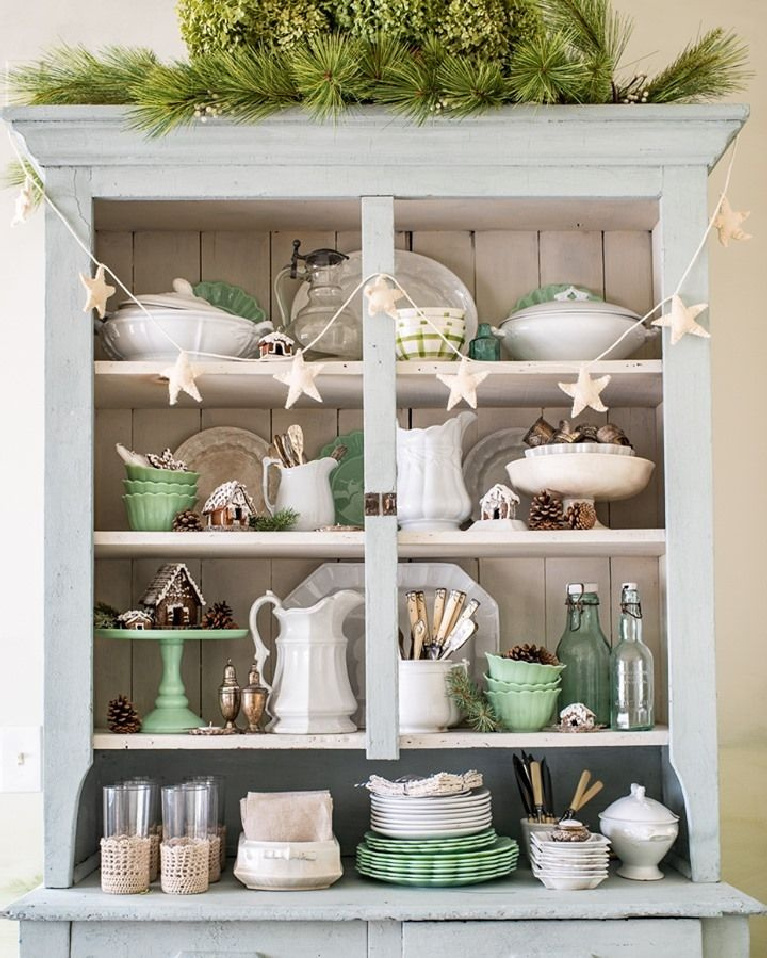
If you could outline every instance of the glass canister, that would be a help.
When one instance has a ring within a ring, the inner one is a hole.
[[[208,837],[211,844],[211,859],[209,871],[209,880],[213,882],[218,880],[225,864],[226,853],[225,846],[226,831],[225,824],[225,785],[223,776],[213,775],[192,776],[188,781],[192,783],[201,783],[206,785],[210,788]],[[214,863],[214,857],[218,860],[218,868]]]
[[[151,842],[150,859],[150,881],[155,881],[159,875],[159,851],[161,836],[160,791],[160,785],[157,780],[147,777],[138,776],[125,780],[125,785],[145,785],[150,789],[149,836]]]
[[[600,626],[598,611],[599,607],[598,586],[594,583],[569,583],[566,588],[567,623],[557,649],[557,657],[566,667],[562,674],[562,691],[560,701],[560,709],[577,702],[582,703],[594,712],[598,725],[610,725],[610,645]]]
[[[186,783],[181,785],[164,786],[161,793],[162,809],[163,839],[160,850],[162,891],[171,894],[195,894],[207,891],[209,883],[209,787],[203,783]]]
[[[110,894],[136,894],[148,891],[150,883],[150,815],[151,791],[149,785],[136,783],[120,783],[103,787],[103,838],[101,842],[101,886],[103,891]]]
[[[637,583],[624,583],[622,587],[621,612],[619,623],[619,642],[611,651],[611,727],[616,730],[648,730],[654,728],[654,663],[652,653],[642,640],[642,610]]]

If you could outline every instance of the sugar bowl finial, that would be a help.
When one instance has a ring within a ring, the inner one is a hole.
[[[240,732],[235,723],[240,711],[241,699],[241,689],[237,682],[236,671],[231,659],[228,659],[224,670],[222,683],[218,689],[219,707],[225,721],[224,732],[230,734]]]

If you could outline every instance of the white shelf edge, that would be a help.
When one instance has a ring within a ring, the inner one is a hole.
[[[94,551],[97,559],[158,557],[211,558],[362,558],[364,554],[364,535],[358,532],[322,533],[285,532],[281,533],[194,533],[114,532],[96,531],[94,535]],[[466,557],[479,558],[561,556],[567,557],[612,556],[644,556],[657,557],[665,554],[665,530],[609,530],[549,532],[515,532],[495,538],[470,532],[424,533],[400,533],[398,538],[400,558],[445,558]]]
[[[179,734],[156,735],[148,734],[121,735],[97,730],[93,736],[93,748],[100,750],[154,750],[171,749],[200,750],[271,750],[304,749],[361,750],[365,748],[365,732],[361,731],[347,734],[313,735],[285,735],[277,734],[210,736]],[[554,732],[520,733],[480,733],[467,731],[421,734],[404,734],[400,736],[400,748],[407,749],[531,748],[630,747],[664,746],[668,744],[669,734],[665,725],[648,732],[623,732],[603,731],[585,734],[570,734]]]

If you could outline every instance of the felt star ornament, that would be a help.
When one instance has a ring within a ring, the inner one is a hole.
[[[86,303],[84,307],[83,311],[87,312],[91,309],[95,309],[101,319],[104,319],[106,308],[106,302],[109,297],[115,293],[116,288],[107,284],[104,277],[104,266],[100,264],[97,269],[95,277],[91,278],[87,277],[81,273],[80,279],[88,294]]]
[[[169,401],[171,406],[176,405],[179,392],[184,392],[196,401],[201,403],[202,397],[195,383],[194,371],[186,351],[180,350],[173,366],[160,374],[169,380]]]
[[[26,223],[34,208],[33,189],[33,184],[31,178],[27,176],[15,201],[14,215],[10,225],[13,227]]]
[[[315,382],[316,377],[324,367],[325,363],[315,363],[307,364],[303,358],[303,354],[300,349],[294,357],[287,372],[275,374],[273,378],[288,386],[288,395],[285,408],[291,408],[303,393],[319,402],[322,403],[322,398]]]
[[[601,412],[607,411],[608,407],[601,401],[600,394],[610,382],[611,376],[606,375],[596,379],[592,379],[585,366],[582,366],[579,372],[577,382],[573,384],[559,382],[559,388],[574,399],[571,415],[575,419],[586,407]]]
[[[472,409],[477,409],[477,388],[490,373],[486,370],[475,373],[470,372],[472,364],[465,358],[461,357],[457,374],[437,374],[437,379],[449,388],[450,392],[446,409],[450,410],[464,399]]]
[[[368,309],[371,314],[385,313],[394,319],[398,318],[396,303],[403,298],[403,293],[395,287],[390,287],[380,275],[373,283],[366,286],[364,291],[368,301]]]
[[[699,304],[689,307],[685,306],[682,300],[678,295],[674,295],[672,299],[671,312],[664,315],[658,319],[652,321],[651,326],[671,327],[671,345],[675,345],[687,334],[710,339],[710,333],[695,321],[696,317],[707,308],[707,304]]]
[[[730,240],[739,241],[747,241],[753,237],[742,229],[742,225],[750,214],[750,211],[743,212],[733,211],[726,196],[723,196],[718,212],[713,225],[717,229],[719,241],[724,247],[728,247]]]

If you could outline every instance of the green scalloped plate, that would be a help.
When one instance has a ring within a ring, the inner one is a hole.
[[[556,295],[570,288],[573,284],[566,284],[550,284],[546,286],[537,288],[519,299],[514,306],[512,312],[516,312],[525,308],[544,303],[553,302]],[[604,297],[582,286],[575,286],[575,288],[584,293],[588,294],[588,301],[593,301],[602,302]]]
[[[259,305],[255,298],[239,287],[222,281],[204,281],[194,285],[193,290],[195,295],[203,298],[212,305],[229,313],[259,323],[266,319],[266,313]]]
[[[94,629],[94,636],[111,639],[130,639],[161,640],[176,637],[184,640],[203,639],[234,639],[246,637],[250,631],[246,629],[156,629],[148,630],[126,629]]]
[[[347,452],[330,475],[330,483],[336,510],[336,525],[364,525],[364,435],[362,430],[357,430],[345,435],[337,436],[320,450],[320,457],[330,456],[339,445],[347,446]]]

